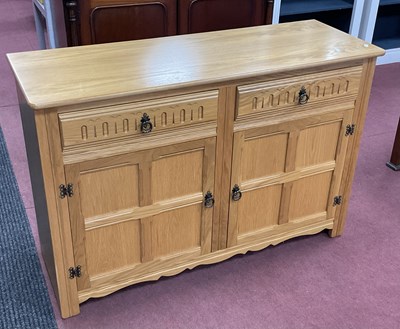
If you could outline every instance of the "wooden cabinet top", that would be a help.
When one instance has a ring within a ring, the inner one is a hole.
[[[358,60],[383,55],[383,50],[314,20],[214,32],[135,41],[9,54],[7,56],[19,84],[30,106],[35,109],[41,109],[120,98],[209,83],[223,82],[315,66],[337,64],[351,60]]]

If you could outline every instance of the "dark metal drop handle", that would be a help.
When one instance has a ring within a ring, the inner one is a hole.
[[[302,87],[301,88],[299,92],[299,104],[302,105],[306,104],[307,103],[309,99],[309,94],[308,96],[307,91],[305,87],[304,86]]]
[[[215,201],[213,195],[210,191],[208,191],[205,196],[204,199],[204,206],[207,208],[212,208],[214,205]]]
[[[232,190],[232,200],[234,201],[238,201],[240,200],[242,196],[242,192],[240,190],[239,186],[236,184],[235,184]]]
[[[151,132],[153,128],[153,124],[151,123],[150,118],[147,113],[144,113],[142,117],[140,122],[141,122],[140,128],[142,133],[149,133]]]

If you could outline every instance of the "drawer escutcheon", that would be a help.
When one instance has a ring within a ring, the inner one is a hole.
[[[123,138],[131,137],[144,138],[140,136],[150,133],[154,134],[168,130],[174,130],[187,126],[201,124],[208,122],[216,122],[218,105],[218,89],[209,91],[163,98],[162,99],[150,100],[104,107],[86,109],[78,111],[65,113],[59,113],[59,121],[62,144],[64,149],[75,146],[84,145],[95,142],[106,141],[110,141]]]

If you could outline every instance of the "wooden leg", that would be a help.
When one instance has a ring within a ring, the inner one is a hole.
[[[342,229],[342,231],[338,231],[338,230],[334,228],[335,229],[326,229],[325,231],[328,235],[328,236],[332,238],[339,237],[342,235],[343,231]]]
[[[395,138],[391,158],[389,162],[387,162],[387,166],[392,169],[396,171],[400,171],[400,117]]]

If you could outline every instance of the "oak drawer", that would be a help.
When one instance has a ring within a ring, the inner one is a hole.
[[[244,85],[237,87],[237,100],[236,117],[247,115],[280,111],[287,109],[289,110],[294,108],[303,109],[311,108],[322,101],[330,100],[328,101],[336,100],[356,98],[358,91],[361,77],[362,67],[355,67],[289,78],[251,84]],[[300,96],[303,92],[303,97]]]
[[[67,147],[101,141],[145,135],[152,135],[160,133],[167,130],[178,129],[183,126],[194,125],[207,122],[216,121],[217,117],[218,97],[218,90],[175,96],[161,99],[138,102],[65,113],[59,113],[59,121],[61,137],[63,147]]]

